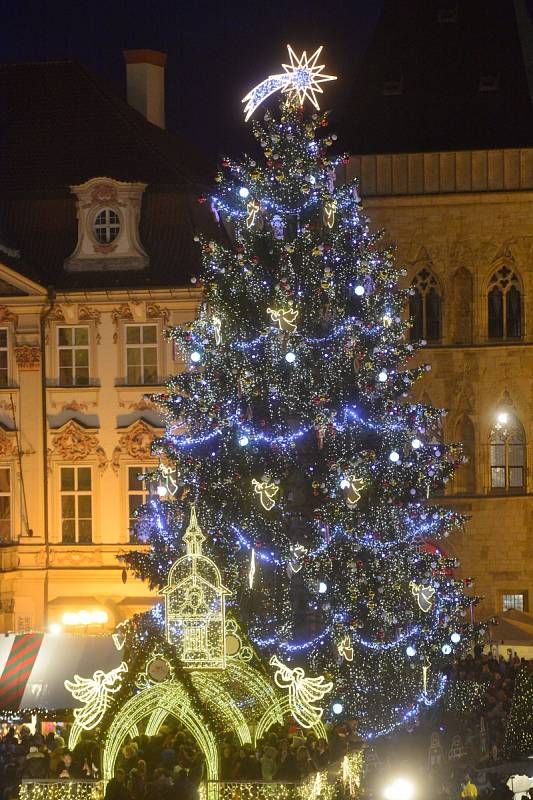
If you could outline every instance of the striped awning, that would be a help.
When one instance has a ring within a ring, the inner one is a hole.
[[[90,678],[98,668],[106,672],[118,666],[122,660],[121,654],[110,635],[86,636],[63,634],[26,633],[0,636],[0,719],[2,710],[12,712],[26,709],[45,708],[51,710],[75,708],[80,705],[65,688],[64,681],[73,679],[75,674]]]

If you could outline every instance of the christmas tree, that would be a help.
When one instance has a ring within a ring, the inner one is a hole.
[[[404,314],[408,291],[397,286],[405,273],[395,265],[391,248],[382,246],[364,214],[356,183],[338,186],[336,176],[342,160],[328,154],[337,137],[328,132],[328,114],[302,108],[305,96],[316,105],[317,84],[326,78],[314,57],[292,64],[293,72],[271,77],[247,96],[249,114],[276,87],[285,91],[278,113],[267,112],[252,128],[263,155],[223,160],[211,206],[222,228],[218,240],[197,237],[204,261],[201,281],[204,297],[196,320],[169,332],[183,354],[187,370],[168,381],[167,391],[156,399],[166,419],[166,434],[158,441],[160,497],[151,499],[139,524],[140,535],[152,544],[149,552],[132,552],[124,560],[153,587],[163,586],[170,564],[183,552],[181,541],[191,501],[234,596],[229,600],[247,624],[251,639],[262,652],[334,682],[325,717],[357,719],[360,732],[370,739],[411,719],[442,695],[447,679],[442,671],[448,660],[464,650],[478,631],[469,616],[472,602],[454,576],[455,561],[427,547],[464,525],[462,516],[427,499],[447,482],[462,459],[460,446],[443,444],[437,435],[444,412],[409,400],[410,388],[429,368],[414,361],[421,344],[410,341],[410,325]]]

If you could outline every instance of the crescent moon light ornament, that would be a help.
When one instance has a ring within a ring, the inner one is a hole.
[[[411,581],[410,585],[413,595],[417,600],[418,605],[421,611],[425,613],[429,612],[432,606],[433,601],[432,599],[435,593],[434,587],[430,586],[425,586],[421,584],[416,584],[415,582]]]
[[[325,65],[316,65],[322,49],[321,45],[309,58],[305,50],[299,58],[290,45],[287,45],[290,63],[282,65],[285,73],[271,75],[255,87],[241,101],[246,104],[244,109],[246,122],[250,118],[259,105],[271,95],[277,91],[285,92],[296,97],[301,105],[308,99],[318,111],[319,107],[316,97],[316,93],[323,93],[320,83],[336,80],[336,76],[327,75],[323,73]]]

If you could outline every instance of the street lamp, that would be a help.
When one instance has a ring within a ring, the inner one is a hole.
[[[415,793],[415,787],[412,781],[403,777],[397,777],[389,784],[385,788],[383,793],[385,800],[412,800]]]

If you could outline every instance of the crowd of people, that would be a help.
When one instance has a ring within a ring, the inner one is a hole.
[[[515,654],[499,656],[477,652],[451,664],[449,671],[450,685],[458,685],[470,681],[483,688],[476,708],[459,716],[443,714],[441,708],[420,724],[379,740],[366,750],[368,786],[372,786],[373,776],[394,771],[399,765],[415,773],[432,788],[431,794],[442,798],[471,796],[473,785],[479,797],[509,797],[509,792],[493,771],[501,760],[506,727],[510,713],[516,673],[526,663]],[[224,781],[299,782],[337,762],[359,743],[355,726],[338,724],[330,729],[327,741],[293,725],[274,727],[255,745],[241,745],[229,738],[222,741],[220,751],[220,779]],[[114,778],[107,785],[105,800],[195,800],[199,784],[205,776],[204,757],[193,738],[181,727],[163,726],[156,736],[139,735],[124,745],[117,760]],[[50,732],[45,736],[23,725],[18,728],[12,727],[0,738],[0,800],[16,798],[21,779],[87,780],[100,778],[100,755],[98,742],[88,737],[82,738],[72,753],[66,746],[64,737],[58,732]]]
[[[179,726],[163,726],[156,736],[139,735],[123,746],[117,759],[114,777],[106,786],[106,800],[196,800],[198,787],[205,775],[204,757],[193,738]],[[328,741],[292,725],[273,727],[255,747],[250,744],[239,745],[233,738],[222,740],[220,755],[220,779],[226,781],[299,783],[318,771],[322,771],[352,749],[358,740],[353,728],[348,724],[332,726]],[[16,797],[20,783],[24,779],[90,780],[100,778],[100,755],[98,742],[88,737],[82,738],[73,751],[68,750],[63,736],[53,732],[46,735],[32,732],[23,724],[17,729],[12,726],[0,740],[0,800],[11,800]]]

